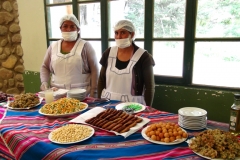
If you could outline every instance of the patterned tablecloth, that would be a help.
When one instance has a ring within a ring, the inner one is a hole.
[[[28,110],[10,110],[0,106],[0,118],[2,118],[0,126],[1,139],[0,140],[0,158],[9,160],[13,159],[30,160],[47,159],[51,160],[54,159],[69,160],[74,159],[89,160],[93,159],[108,160],[118,159],[125,160],[145,159],[150,160],[161,159],[192,160],[204,159],[197,155],[190,150],[187,143],[185,142],[173,145],[164,145],[154,144],[144,139],[141,134],[141,129],[135,133],[126,138],[95,128],[95,133],[91,138],[79,143],[68,145],[61,145],[53,143],[48,139],[49,133],[54,129],[64,125],[69,121],[77,116],[77,115],[65,118],[51,118],[43,116],[38,113],[39,108],[43,106],[44,102],[43,100],[42,104],[35,108]],[[171,122],[178,122],[178,115],[176,114],[160,111],[153,108],[147,107],[147,109],[137,114],[139,116],[148,118],[151,120],[149,124],[160,121]],[[218,128],[224,130],[228,130],[228,124],[208,120],[208,128]],[[113,108],[119,102],[115,101],[111,101],[101,105],[106,108],[110,107]],[[193,131],[187,130],[190,138],[200,131]]]

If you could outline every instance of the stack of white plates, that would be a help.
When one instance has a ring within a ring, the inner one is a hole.
[[[57,100],[61,98],[66,97],[67,93],[69,90],[63,89],[59,89],[53,92],[54,100]],[[46,92],[42,91],[40,93],[39,91],[39,96],[43,98],[45,97],[45,93]]]
[[[58,100],[58,99],[66,97],[68,90],[64,89],[59,89],[53,93],[54,97],[54,100]]]
[[[72,98],[73,98],[77,99],[81,101],[85,99],[86,95],[86,90],[84,89],[72,89],[67,92],[67,97]]]
[[[199,130],[203,129],[207,127],[207,111],[203,109],[195,107],[185,107],[178,110],[178,124],[182,127],[186,129],[195,130]]]

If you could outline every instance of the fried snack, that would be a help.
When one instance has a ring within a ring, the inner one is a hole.
[[[39,99],[40,98],[36,95],[32,93],[27,93],[25,94],[15,95],[14,97],[14,101],[12,102],[10,102],[9,106],[13,108],[21,108],[21,109],[34,107],[35,106],[40,102]]]
[[[237,138],[229,132],[224,131],[217,129],[213,129],[215,130],[206,130],[198,134],[195,138],[191,139],[191,143],[189,145],[190,148],[194,151],[204,156],[212,158],[232,159],[235,159],[236,157],[240,157],[240,143]]]
[[[52,133],[51,139],[54,141],[62,143],[67,143],[79,141],[84,139],[88,137],[92,134],[93,131],[87,126],[75,124],[68,124],[55,130]]]
[[[130,129],[131,128],[135,126],[139,123],[142,122],[142,118],[132,115],[129,114],[121,110],[117,110],[110,108],[100,113],[94,117],[87,120],[85,122],[94,126],[99,127],[106,130],[113,131],[120,133],[128,132]]]
[[[188,136],[187,132],[185,132],[182,128],[178,126],[179,125],[174,123],[168,122],[158,122],[160,123],[156,123],[152,124],[146,129],[145,134],[151,139],[155,141],[158,141],[168,143],[175,141],[177,139],[187,138]]]

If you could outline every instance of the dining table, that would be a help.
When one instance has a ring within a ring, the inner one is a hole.
[[[70,144],[58,144],[49,140],[49,135],[53,130],[65,125],[78,116],[94,108],[94,107],[113,108],[118,104],[123,102],[112,100],[93,105],[89,105],[87,109],[78,114],[64,117],[52,117],[39,114],[39,110],[45,103],[44,98],[39,105],[33,108],[24,110],[16,110],[7,108],[4,104],[0,103],[0,132],[1,136],[0,143],[0,158],[6,160],[41,160],[39,159],[50,160],[56,159],[63,160],[132,160],[182,160],[200,160],[204,158],[194,153],[189,147],[186,141],[177,144],[169,145],[158,144],[150,142],[143,137],[141,132],[143,128],[151,124],[159,122],[171,122],[178,123],[178,114],[155,109],[153,105],[153,107],[146,106],[145,110],[135,114],[135,115],[149,119],[150,121],[137,131],[129,136],[125,137],[94,127],[94,134],[89,138],[81,142]],[[228,124],[211,120],[207,120],[207,126],[205,129],[197,130],[186,130],[188,134],[188,139],[207,129],[219,129],[228,131]]]

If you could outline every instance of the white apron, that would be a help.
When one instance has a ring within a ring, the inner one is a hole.
[[[67,54],[66,55],[61,53],[61,43],[62,41],[60,40],[56,43],[53,44],[52,49],[51,64],[53,71],[52,77],[51,80],[51,86],[54,87],[65,89],[78,88],[82,88],[87,90],[87,96],[90,92],[90,74],[82,74],[82,68],[83,64],[81,55],[83,47],[86,42],[87,41],[81,40],[83,39],[78,39],[71,51]]]
[[[132,57],[129,62],[129,63],[125,69],[120,70],[115,67],[116,63],[118,47],[117,48],[116,46],[111,48],[108,59],[108,66],[106,72],[106,88],[102,90],[101,98],[108,98],[112,100],[119,100],[125,102],[135,102],[140,103],[144,105],[146,105],[143,94],[142,96],[134,96],[131,94],[132,82],[132,75],[133,67],[140,58],[145,51],[144,49],[139,48]]]

